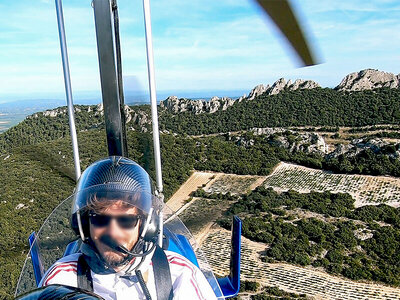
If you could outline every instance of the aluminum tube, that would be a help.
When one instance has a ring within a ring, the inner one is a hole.
[[[163,188],[162,179],[161,160],[160,149],[159,134],[159,130],[157,108],[156,90],[155,79],[154,64],[153,53],[152,36],[151,23],[150,4],[149,0],[143,0],[144,18],[145,22],[146,44],[147,55],[148,75],[151,105],[152,117],[153,138],[154,148],[155,165],[156,171],[156,183],[158,192],[162,194]]]
[[[159,230],[158,241],[158,245],[161,249],[163,246],[163,214],[161,211],[159,214],[160,221],[159,224]]]
[[[71,86],[69,66],[67,49],[65,31],[63,13],[61,0],[55,0],[58,26],[63,69],[64,77],[65,88],[67,101],[69,120],[70,133],[72,142],[74,160],[76,181],[80,178],[81,172],[80,166],[78,145],[76,132],[74,112]]]

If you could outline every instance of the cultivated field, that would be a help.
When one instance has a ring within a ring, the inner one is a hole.
[[[380,201],[396,206],[400,202],[393,196],[400,193],[400,181],[394,178],[353,175],[337,175],[286,163],[281,163],[269,177],[235,175],[216,173],[195,172],[192,176],[178,191],[185,191],[172,197],[176,206],[175,210],[193,233],[196,240],[201,246],[204,253],[213,270],[217,275],[226,276],[229,272],[230,242],[230,232],[218,226],[215,222],[229,205],[229,201],[195,198],[186,204],[190,193],[205,184],[204,189],[209,192],[232,193],[243,193],[260,185],[265,180],[264,184],[278,190],[294,189],[303,192],[329,190],[333,192],[347,192],[357,199],[358,206],[369,204],[376,204]],[[266,250],[267,244],[254,242],[242,236],[242,243],[241,280],[247,280],[256,281],[265,286],[276,286],[285,291],[300,294],[304,294],[317,300],[328,299],[373,299],[400,299],[400,289],[387,286],[380,284],[357,282],[328,274],[312,267],[306,268],[284,263],[266,263],[261,261],[260,254]],[[203,178],[194,185],[195,178]],[[375,196],[376,191],[382,191]]]
[[[205,191],[209,193],[220,193],[224,194],[228,192],[232,194],[243,194],[249,191],[254,189],[258,186],[262,184],[266,178],[266,176],[241,175],[219,173],[215,173],[215,178],[207,184],[204,188]]]
[[[255,281],[267,286],[276,286],[285,291],[300,294],[305,294],[314,298],[323,300],[333,299],[337,300],[372,299],[400,299],[400,289],[388,287],[383,285],[356,282],[329,275],[314,269],[305,268],[283,263],[268,263],[262,262],[259,258],[259,253],[265,250],[266,245],[254,242],[242,237],[242,254],[241,279]],[[203,251],[216,274],[225,276],[229,274],[230,240],[230,232],[219,227],[215,227],[210,232],[208,236],[202,244]]]
[[[366,205],[376,205],[382,203],[396,207],[400,206],[400,178],[381,176],[354,175],[334,174],[324,171],[286,163],[280,163],[273,173],[267,177],[264,183],[265,187],[271,187],[278,191],[286,191],[292,189],[303,193],[307,193],[311,191],[325,191],[349,193],[355,200],[355,207]]]
[[[168,207],[172,209],[175,213],[186,203],[184,202],[190,198],[189,194],[196,190],[200,187],[207,184],[214,176],[215,178],[215,173],[207,172],[201,172],[195,171],[189,178],[167,202]]]
[[[186,207],[185,204],[190,198],[190,194],[202,186],[206,192],[213,193],[220,193],[224,194],[229,192],[232,194],[242,194],[253,189],[262,184],[267,177],[265,176],[240,175],[211,172],[203,172],[195,171],[189,178],[168,201],[167,204],[172,211],[177,212],[181,209]]]
[[[220,173],[202,172],[195,171],[191,176],[170,199],[166,204],[179,216],[195,237],[199,244],[207,234],[210,228],[221,216],[224,211],[229,207],[230,203],[226,201],[197,198],[195,196],[189,203],[190,193],[195,191],[199,188],[203,186],[204,190],[211,193],[222,193],[241,194],[251,190],[262,184],[266,177],[259,176],[241,175],[228,174]]]

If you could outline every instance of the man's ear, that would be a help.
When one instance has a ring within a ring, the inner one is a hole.
[[[83,212],[85,213],[81,213],[81,217],[80,217],[83,233],[85,237],[85,241],[86,240],[90,237],[90,226],[89,221],[88,212]],[[71,222],[71,227],[75,233],[76,235],[80,236],[79,227],[78,222],[77,213],[74,213],[71,217],[70,224]]]
[[[157,238],[159,227],[159,216],[155,210],[152,213],[150,221],[145,234],[144,239],[146,241],[150,241],[154,242],[155,238],[156,240]],[[140,231],[141,233],[144,231],[142,231],[146,222],[146,218],[145,220],[144,218],[143,223],[141,223],[141,226],[143,226]]]

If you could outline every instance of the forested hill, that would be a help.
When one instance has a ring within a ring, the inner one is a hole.
[[[162,113],[160,123],[162,129],[166,129],[174,132],[195,135],[244,130],[256,127],[261,128],[265,127],[310,126],[360,126],[382,124],[400,124],[400,90],[385,88],[355,92],[344,92],[326,88],[315,88],[292,91],[283,91],[276,95],[262,95],[253,100],[245,100],[230,107],[223,111],[218,111],[213,114],[196,114],[185,112],[172,115],[166,112]]]
[[[55,109],[43,112],[39,112],[29,116],[23,121],[0,135],[0,151],[8,150],[14,147],[36,144],[43,142],[47,142],[70,136],[67,107],[60,107]],[[76,127],[77,131],[81,132],[93,130],[105,130],[103,105],[74,105]],[[128,131],[138,130],[139,131],[148,131],[151,123],[150,114],[150,105],[139,105],[130,107],[126,106],[125,111]]]
[[[252,100],[237,101],[225,110],[219,110],[214,113],[197,114],[190,112],[184,112],[174,113],[164,108],[159,108],[160,124],[160,129],[182,134],[195,135],[217,133],[251,129],[251,128],[299,126],[359,126],[383,124],[400,124],[400,90],[384,88],[379,89],[353,92],[345,92],[327,88],[316,88],[292,91],[283,91],[275,95],[262,95]],[[6,150],[12,147],[43,142],[58,139],[69,135],[69,131],[67,111],[64,106],[55,110],[34,114],[19,124],[0,135],[0,150]],[[75,115],[78,131],[83,131],[104,128],[102,106],[75,106]],[[150,109],[149,105],[125,107],[127,129],[145,132],[151,130],[150,115]]]

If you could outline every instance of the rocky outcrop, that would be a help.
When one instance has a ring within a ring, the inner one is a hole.
[[[276,133],[281,133],[285,131],[286,131],[286,129],[281,127],[276,127],[278,128],[252,128],[250,131],[255,135],[265,135],[269,136]]]
[[[377,153],[381,152],[382,148],[390,144],[389,143],[379,138],[369,139],[362,138],[360,139],[353,139],[348,145],[338,144],[334,150],[327,155],[328,159],[337,157],[341,155],[345,155],[348,157],[352,157],[357,155],[363,151],[369,149],[374,152]],[[400,158],[400,151],[398,150],[392,153],[389,153],[389,156],[393,158]]]
[[[355,72],[347,75],[335,89],[342,91],[352,91],[369,90],[377,88],[385,87],[390,88],[400,88],[400,74],[398,75],[373,69],[367,69],[359,72]]]
[[[137,130],[137,127],[139,127],[141,132],[146,132],[151,124],[151,118],[146,112],[139,109],[135,109],[125,104],[124,109],[125,120],[128,130]],[[97,105],[91,105],[87,106],[87,109],[82,109],[82,107],[74,106],[74,110],[75,114],[86,113],[92,116],[97,116],[104,117],[104,108],[102,103],[101,103]],[[61,107],[55,109],[33,114],[33,115],[26,117],[29,118],[37,118],[40,116],[49,117],[53,118],[59,115],[67,115],[68,111],[67,107]],[[136,128],[132,125],[138,125]],[[95,125],[98,126],[99,124]]]
[[[228,107],[244,100],[253,100],[261,95],[276,95],[283,91],[293,91],[301,89],[310,89],[319,88],[320,86],[317,82],[310,80],[305,80],[297,79],[293,82],[290,80],[287,81],[283,78],[281,78],[271,85],[266,85],[260,84],[253,88],[248,95],[244,95],[235,100],[228,98],[223,98],[213,97],[210,101],[202,100],[194,100],[183,98],[178,99],[176,96],[171,96],[160,103],[160,107],[168,110],[174,113],[189,111],[195,114],[208,113],[213,113],[219,110],[226,110]],[[347,75],[335,89],[343,91],[353,91],[366,90],[383,87],[394,88],[400,88],[400,75],[395,75],[391,73],[371,69],[367,69],[359,72],[355,72]]]
[[[325,141],[322,136],[316,133],[308,132],[306,133],[296,134],[294,140],[292,136],[283,135],[278,137],[273,140],[274,144],[283,147],[287,149],[291,152],[299,152],[299,151],[307,153],[318,153],[323,155],[327,153],[327,146]]]
[[[250,131],[255,135],[265,135],[270,138],[268,142],[276,146],[285,148],[292,152],[297,151],[301,151],[307,153],[318,153],[324,156],[328,151],[328,147],[323,137],[316,133],[312,132],[308,132],[300,134],[297,132],[289,130],[282,128],[254,128]],[[242,140],[240,140],[240,144],[243,145],[247,144]]]
[[[160,102],[160,109],[166,109],[174,113],[187,112],[185,111],[191,112],[195,114],[208,113],[214,113],[219,110],[225,110],[232,105],[236,102],[232,99],[227,97],[218,98],[220,97],[212,97],[209,101],[201,99],[199,100],[194,100],[183,98],[179,98],[175,96],[169,96],[168,98]]]
[[[270,86],[269,85],[263,86],[265,85],[262,84],[258,85],[250,91],[249,96],[248,95],[247,99],[252,100],[257,97],[267,92],[270,88]]]
[[[311,80],[304,80],[298,79],[293,82],[290,80],[286,82],[285,78],[281,78],[275,82],[272,86],[266,85],[258,85],[251,91],[246,99],[252,100],[259,96],[264,94],[267,95],[274,95],[279,93],[284,90],[293,91],[299,89],[311,89],[320,87],[319,84]]]

